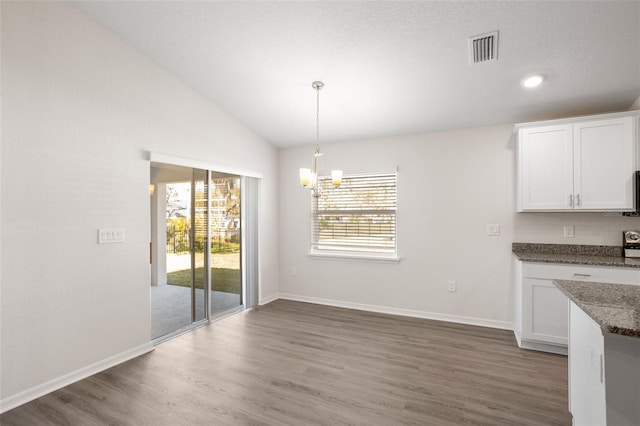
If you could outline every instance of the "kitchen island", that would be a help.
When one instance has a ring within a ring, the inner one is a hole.
[[[558,289],[569,298],[569,409],[573,416],[574,426],[589,425],[636,426],[640,424],[640,282],[634,285],[568,280],[553,280]]]

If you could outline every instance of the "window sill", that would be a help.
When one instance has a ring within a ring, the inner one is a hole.
[[[338,260],[359,261],[385,263],[400,263],[400,258],[395,254],[384,254],[364,253],[360,253],[332,251],[309,251],[308,256],[312,258]]]

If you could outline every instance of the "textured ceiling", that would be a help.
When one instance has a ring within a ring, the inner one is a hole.
[[[461,2],[325,2],[93,1],[74,4],[275,146],[286,147],[315,143],[315,92],[310,86],[314,79],[326,82],[320,96],[320,143],[324,143],[504,123],[511,123],[627,109],[640,95],[640,2],[491,2],[483,1]],[[499,30],[499,60],[473,65],[469,63],[467,37]],[[537,71],[548,76],[544,85],[535,90],[525,90],[519,84],[524,76]]]

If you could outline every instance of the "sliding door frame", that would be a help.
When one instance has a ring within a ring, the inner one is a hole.
[[[219,164],[190,159],[171,155],[153,152],[149,152],[148,157],[148,161],[155,163],[161,163],[199,169],[219,172],[223,173],[256,178],[261,179],[263,178],[263,173],[247,169],[227,166]]]
[[[258,247],[249,248],[249,244],[257,245],[259,229],[253,229],[248,232],[245,231],[245,223],[251,223],[254,228],[258,228],[258,204],[254,209],[246,207],[248,178],[256,179],[254,191],[259,191],[253,195],[252,199],[259,203],[259,193],[260,183],[263,176],[261,172],[233,167],[154,152],[148,152],[149,164],[167,164],[206,171],[207,200],[211,200],[212,192],[212,171],[239,176],[241,188],[240,218],[241,222],[240,232],[241,250],[240,254],[241,276],[241,304],[238,308],[249,308],[257,305],[259,290],[258,272],[259,270]],[[206,224],[205,270],[204,301],[205,318],[201,320],[196,320],[196,306],[195,277],[192,273],[191,300],[191,314],[192,324],[167,335],[152,340],[155,345],[208,323],[212,322],[211,301],[211,232],[211,215],[207,211]],[[195,237],[195,222],[194,217],[195,207],[192,211],[192,233]],[[193,247],[191,253],[191,261],[192,271],[194,270],[195,254]],[[192,204],[194,205],[195,190],[192,189]],[[248,213],[253,217],[248,219]],[[250,283],[253,288],[248,288]],[[191,238],[192,244],[195,238]],[[249,261],[250,265],[245,261]]]

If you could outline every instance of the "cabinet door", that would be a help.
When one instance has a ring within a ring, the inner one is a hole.
[[[604,359],[604,339],[600,327],[583,311],[570,301],[569,381],[569,404],[575,425],[607,425]]]
[[[589,210],[629,210],[634,207],[633,192],[633,182],[635,147],[633,131],[633,122],[631,117],[613,119],[579,123],[575,123],[573,132],[574,144],[574,186],[575,208]]]
[[[568,124],[521,129],[519,135],[520,191],[520,203],[519,210],[524,211],[547,210],[571,210],[573,206],[573,149],[572,126]]]
[[[552,344],[567,345],[568,341],[568,299],[553,283],[551,279],[542,279],[524,278],[523,334],[524,338]]]

